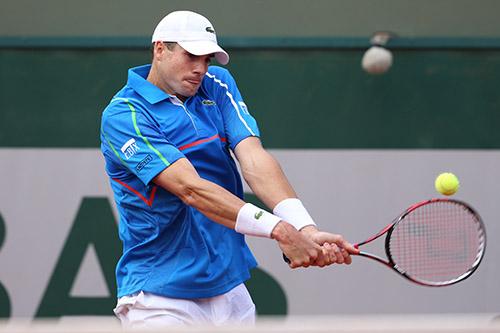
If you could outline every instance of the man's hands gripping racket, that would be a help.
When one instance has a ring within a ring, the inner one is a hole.
[[[385,250],[387,259],[362,251],[357,254],[384,264],[411,281],[421,285],[440,287],[450,285],[461,281],[469,277],[478,267],[484,255],[486,246],[486,233],[484,225],[478,213],[467,204],[461,201],[450,199],[441,198],[420,202],[410,207],[391,223],[384,228],[380,232],[364,241],[354,245],[357,248],[375,240],[385,234]],[[284,257],[285,261],[289,262],[288,258]]]

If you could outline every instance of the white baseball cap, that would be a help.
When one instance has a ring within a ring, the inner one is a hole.
[[[194,55],[201,55],[214,54],[215,58],[220,64],[225,65],[229,62],[229,56],[226,51],[221,48],[217,43],[216,35],[213,26],[208,19],[201,15],[191,11],[176,11],[170,13],[161,20],[155,29],[152,38],[153,43],[157,41],[172,42],[176,42],[186,51]]]

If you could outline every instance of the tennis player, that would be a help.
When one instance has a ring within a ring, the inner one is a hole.
[[[215,29],[205,17],[191,11],[177,11],[169,14],[157,25],[152,37],[153,55],[152,64],[129,69],[127,83],[112,99],[102,114],[101,133],[101,147],[120,217],[119,234],[123,244],[123,253],[117,265],[118,302],[115,312],[125,327],[155,327],[159,326],[208,323],[217,324],[233,323],[250,324],[255,321],[255,307],[243,283],[250,277],[249,271],[258,265],[245,242],[245,235],[274,239],[281,250],[290,260],[290,268],[351,263],[350,253],[358,251],[340,235],[319,231],[284,175],[277,161],[262,147],[256,122],[249,112],[233,78],[226,69],[209,65],[213,56],[222,65],[228,64],[229,56],[217,43]],[[243,201],[243,186],[231,150],[239,163],[243,176],[256,195],[269,207],[273,208],[273,214]]]

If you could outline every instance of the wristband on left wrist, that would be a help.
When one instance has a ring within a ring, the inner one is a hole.
[[[271,238],[271,234],[274,228],[281,220],[281,218],[270,213],[250,203],[246,203],[239,211],[236,220],[235,231],[247,235]]]

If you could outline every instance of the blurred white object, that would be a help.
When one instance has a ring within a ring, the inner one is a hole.
[[[381,74],[387,72],[392,65],[393,59],[392,53],[388,50],[380,46],[371,46],[365,53],[362,59],[362,68],[367,72],[371,74]]]
[[[385,47],[389,40],[397,36],[395,33],[388,31],[379,31],[374,33],[370,40],[371,46],[365,53],[362,60],[362,68],[367,72],[371,74],[382,74],[386,72],[392,66],[393,58],[392,53]]]

